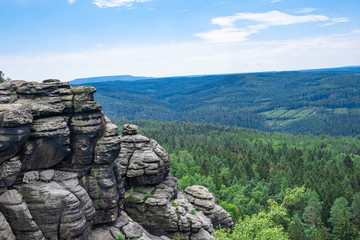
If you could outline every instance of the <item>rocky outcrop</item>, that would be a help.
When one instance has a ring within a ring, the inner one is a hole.
[[[200,208],[197,201],[192,200],[199,197],[187,191],[184,197],[177,189],[177,179],[169,175],[170,167],[169,155],[156,141],[138,134],[138,126],[128,124],[123,127],[121,136],[118,135],[118,128],[101,112],[101,106],[94,101],[95,87],[72,87],[67,83],[63,83],[58,80],[50,79],[40,82],[10,81],[0,84],[0,239],[61,240],[112,239],[167,239],[171,238],[188,239],[212,239],[211,234],[215,226],[230,226],[228,216],[216,205],[211,208]],[[213,198],[206,201],[214,202]]]
[[[189,202],[193,204],[193,205],[197,211],[201,211],[206,216],[211,219],[214,229],[219,227],[224,228],[228,228],[232,229],[233,225],[232,219],[228,213],[220,206],[215,204],[215,199],[213,195],[208,191],[208,189],[202,186],[194,185],[195,186],[190,186],[185,189],[185,197]]]
[[[123,126],[121,141],[121,150],[119,155],[115,162],[118,166],[121,176],[126,184],[127,190],[125,196],[126,207],[125,210],[131,217],[153,235],[160,236],[165,235],[172,238],[187,239],[212,239],[211,233],[213,229],[211,221],[200,212],[195,211],[191,203],[178,192],[177,185],[177,179],[169,175],[170,166],[168,153],[155,141],[138,134],[137,126],[128,124]]]
[[[126,124],[123,129],[123,134],[121,138],[121,150],[119,156],[115,161],[125,182],[126,186],[142,186],[158,184],[168,175],[170,168],[169,156],[165,150],[154,140],[151,140],[144,136],[137,134],[137,126]]]

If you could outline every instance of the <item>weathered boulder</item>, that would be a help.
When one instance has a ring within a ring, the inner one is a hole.
[[[183,194],[177,192],[177,180],[173,177],[169,176],[161,183],[154,186],[141,186],[127,190],[125,194],[126,206],[125,210],[133,219],[144,227],[150,233],[157,236],[165,235],[173,238],[186,239],[190,239],[190,236],[197,233],[202,229],[208,233],[209,239],[212,239],[209,234],[213,231],[211,221],[200,212],[196,212],[194,208],[182,195]]]
[[[95,112],[74,114],[70,119],[69,125],[71,133],[70,137],[71,141],[71,153],[70,160],[71,164],[78,165],[92,165],[94,158],[94,149],[98,140],[103,121],[101,111]]]
[[[118,130],[117,126],[111,123],[109,119],[105,118],[104,117],[105,122],[102,131],[103,131],[102,136],[97,142],[94,151],[94,163],[99,165],[104,164],[108,164],[113,163],[119,154],[120,150],[120,138],[118,135]]]
[[[25,142],[30,135],[30,131],[27,125],[31,123],[33,119],[31,112],[27,109],[21,104],[0,104],[0,163],[10,159],[16,154]]]
[[[67,125],[67,119],[62,116],[52,117],[40,118],[33,121],[30,126],[31,133],[30,137],[25,144],[24,147],[21,158],[22,163],[25,170],[30,170],[48,168],[54,166],[64,159],[70,152],[70,131]]]
[[[189,202],[193,204],[196,210],[204,213],[207,217],[211,219],[214,228],[220,227],[223,228],[233,228],[233,223],[232,219],[228,213],[220,206],[215,204],[215,199],[213,195],[209,192],[207,188],[197,185],[193,185],[195,186],[190,186],[185,189],[185,193],[184,195]]]
[[[28,127],[26,126],[21,126],[23,127],[9,128],[0,128],[0,163],[2,163],[6,161],[15,156],[26,141],[30,135],[30,131]]]
[[[89,240],[96,240],[100,239],[105,240],[111,240],[118,239],[120,236],[124,239],[152,240],[163,240],[167,238],[162,238],[152,235],[145,230],[142,226],[135,222],[123,211],[122,211],[117,218],[116,223],[112,226],[98,227],[93,230]]]
[[[17,177],[17,175],[21,170],[21,163],[18,157],[14,157],[8,161],[4,162],[1,164],[0,165],[0,189],[5,188],[13,184],[15,181]]]
[[[20,85],[18,87],[16,90],[19,100],[16,101],[22,104],[31,111],[34,117],[41,117],[59,115],[61,114],[65,107],[62,103],[61,99],[58,96],[58,80],[53,82],[43,83],[31,82],[27,82]]]
[[[120,208],[119,210],[120,193],[119,195],[118,183],[115,171],[116,166],[110,165],[102,165],[98,166],[94,165],[91,170],[89,176],[86,177],[86,183],[85,187],[88,192],[90,197],[92,200],[95,211],[94,224],[99,224],[112,223],[116,221]]]
[[[122,133],[124,135],[136,135],[138,132],[138,126],[131,124],[126,124],[123,126]]]
[[[23,197],[15,190],[9,190],[4,193],[0,195],[0,210],[3,214],[10,225],[14,235],[15,235],[16,239],[42,240],[46,240],[43,235],[38,226],[33,219],[33,217],[30,212],[27,204],[23,202]]]
[[[89,236],[91,229],[88,225],[82,211],[82,206],[76,196],[55,182],[52,181],[47,183],[40,181],[23,185],[19,188],[19,192],[23,195],[24,199],[28,206],[33,217],[43,234],[45,238],[53,240],[64,239],[84,239],[84,237]]]
[[[76,113],[82,112],[101,111],[101,105],[95,102],[93,94],[96,92],[96,88],[91,87],[78,86],[73,88],[72,89],[74,95],[73,102],[73,111]]]
[[[168,175],[170,166],[168,153],[155,141],[141,135],[137,134],[137,128],[131,125],[125,125],[123,130],[126,134],[121,137],[121,150],[119,155],[115,162],[117,165],[124,180],[126,186],[142,186],[158,184]]]
[[[0,240],[16,240],[16,239],[9,224],[2,213],[0,211]]]
[[[79,201],[83,214],[87,222],[92,224],[95,214],[95,210],[91,199],[88,193],[80,184],[78,179],[78,175],[76,173],[61,171],[57,171],[51,172],[51,170],[47,170],[40,173],[40,180],[47,182],[50,180],[54,180],[57,183],[76,196]]]

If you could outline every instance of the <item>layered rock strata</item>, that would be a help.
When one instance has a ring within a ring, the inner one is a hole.
[[[152,234],[159,236],[165,235],[172,238],[187,239],[212,239],[211,233],[214,231],[211,221],[203,213],[195,211],[191,203],[178,192],[177,185],[177,179],[169,175],[170,166],[168,153],[155,141],[138,134],[137,126],[128,124],[123,127],[121,142],[121,150],[119,155],[115,162],[120,170],[120,173],[126,185],[127,190],[125,196],[126,206],[125,211],[136,221]]]
[[[195,186],[190,186],[185,189],[185,193],[184,195],[187,200],[194,206],[196,210],[204,213],[207,217],[211,219],[214,229],[219,227],[224,228],[228,228],[232,229],[233,225],[232,219],[228,213],[220,206],[215,204],[215,199],[212,193],[209,192],[208,189],[202,186],[194,185]]]
[[[94,101],[95,87],[73,87],[58,80],[51,79],[41,82],[10,81],[0,84],[0,239],[73,240],[100,239],[104,240],[123,239],[168,239],[168,237],[183,239],[212,239],[211,233],[218,223],[222,226],[230,226],[223,212],[215,206],[212,210],[206,208],[202,209],[189,196],[196,197],[187,192],[184,197],[177,189],[177,179],[169,175],[170,166],[169,155],[157,142],[139,134],[137,126],[126,124],[122,131],[122,136],[118,136],[118,128],[101,112],[101,106]]]

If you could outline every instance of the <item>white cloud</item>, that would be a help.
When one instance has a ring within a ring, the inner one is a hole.
[[[360,34],[360,29],[356,29],[352,31],[354,32],[352,33],[356,34]]]
[[[133,6],[134,3],[141,3],[150,1],[152,0],[94,0],[93,3],[99,7],[101,8],[116,7],[125,7],[129,8]]]
[[[198,37],[206,40],[212,42],[235,42],[247,40],[246,39],[247,36],[257,33],[272,26],[290,25],[299,23],[320,22],[324,22],[326,23],[322,26],[326,25],[330,25],[342,22],[346,22],[350,20],[344,17],[340,18],[330,18],[326,16],[322,15],[292,15],[278,11],[271,11],[264,13],[237,13],[236,15],[223,17],[219,17],[212,19],[212,24],[218,25],[222,28],[218,30],[214,30],[204,33],[198,33],[194,35]],[[250,21],[257,22],[258,24],[241,27],[236,26],[236,23],[240,21],[246,22]]]
[[[308,13],[316,11],[316,9],[314,8],[304,8],[302,9],[294,12],[297,13]]]
[[[71,4],[75,3],[75,0],[68,0],[68,3]]]
[[[211,43],[197,42],[157,45],[141,46],[102,47],[98,50],[81,52],[20,56],[4,56],[0,54],[0,65],[3,71],[13,79],[37,80],[38,81],[49,78],[57,78],[63,81],[83,77],[114,75],[126,74],[159,77],[204,74],[231,73],[265,71],[274,71],[332,67],[340,66],[359,65],[360,53],[360,38],[352,33],[347,35],[329,36],[283,41],[255,42],[227,43]]]

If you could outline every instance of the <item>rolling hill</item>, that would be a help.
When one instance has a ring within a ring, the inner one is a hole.
[[[197,122],[236,126],[269,131],[277,131],[298,134],[307,134],[356,135],[360,134],[360,67],[347,67],[347,68],[307,70],[303,71],[272,72],[182,77],[158,78],[133,81],[117,81],[86,83],[84,85],[97,87],[98,91],[95,96],[97,101],[102,104],[103,110],[109,117],[130,120],[139,119],[161,121],[174,121]]]

